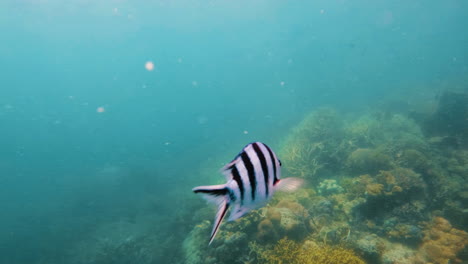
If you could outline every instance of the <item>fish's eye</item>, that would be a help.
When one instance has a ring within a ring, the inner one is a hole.
[[[282,167],[282,163],[281,160],[278,159],[280,167],[281,165]]]

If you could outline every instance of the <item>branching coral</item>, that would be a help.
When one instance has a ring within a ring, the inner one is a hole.
[[[282,162],[285,164],[285,167],[290,175],[297,177],[308,178],[315,176],[318,171],[324,166],[317,161],[317,159],[324,148],[322,143],[318,142],[311,143],[309,142],[300,142],[296,141],[298,142],[293,142],[285,148],[281,155]]]
[[[286,173],[294,176],[307,178],[315,180],[315,176],[321,169],[336,170],[338,165],[346,156],[345,152],[348,150],[349,146],[343,143],[345,141],[342,135],[342,127],[335,111],[328,108],[324,108],[313,112],[306,117],[300,124],[293,129],[285,141],[279,153],[284,165]]]

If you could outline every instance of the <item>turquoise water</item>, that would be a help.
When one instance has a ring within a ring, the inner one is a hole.
[[[0,3],[0,202],[0,263],[188,263],[184,257],[183,242],[194,227],[203,220],[212,220],[214,212],[190,190],[193,186],[219,183],[223,180],[217,170],[249,142],[262,140],[277,150],[291,130],[310,112],[323,107],[330,107],[345,115],[362,113],[374,109],[399,113],[421,113],[428,116],[433,112],[443,91],[454,90],[465,92],[468,86],[468,3],[460,0],[438,1],[223,1],[175,1],[5,0]],[[152,252],[124,258],[124,252],[140,252],[142,248]],[[131,247],[121,241],[145,240]],[[106,253],[98,252],[105,244],[109,249]],[[467,230],[462,220],[457,229]],[[148,62],[153,63],[154,69],[144,68]],[[458,148],[465,149],[467,144],[461,143]],[[465,171],[458,174],[466,178]]]

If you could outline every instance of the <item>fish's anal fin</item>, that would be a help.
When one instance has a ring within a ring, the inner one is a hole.
[[[299,178],[292,177],[288,177],[288,178],[281,179],[275,184],[274,188],[279,191],[290,192],[292,192],[296,190],[302,185],[303,185],[304,181],[303,179]]]
[[[229,204],[227,198],[225,198],[219,205],[214,224],[211,234],[209,242],[209,246],[211,244],[218,231],[222,221],[226,215],[227,211],[229,208]]]

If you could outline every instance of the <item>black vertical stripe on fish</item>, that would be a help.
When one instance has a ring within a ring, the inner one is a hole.
[[[240,194],[240,200],[242,206],[244,199],[244,193],[245,191],[243,183],[238,170],[236,166],[234,165],[231,170],[233,178],[236,182],[239,188]]]
[[[259,159],[261,164],[264,177],[266,197],[268,197],[269,193],[269,173],[267,163],[264,155],[257,143],[255,143],[254,142],[253,147]]]
[[[254,167],[247,153],[246,152],[242,152],[241,157],[246,169],[247,169],[249,179],[251,188],[252,201],[256,200],[255,199],[256,188],[257,184],[256,180]]]
[[[237,199],[235,193],[230,189],[228,189],[227,193],[228,193],[230,201],[231,202],[235,202]]]
[[[275,159],[272,151],[268,146],[264,144],[264,145],[268,151],[269,153],[269,155],[271,159],[272,165],[274,172],[274,176],[273,185],[275,185],[278,181],[279,180],[277,176],[277,169]]]

